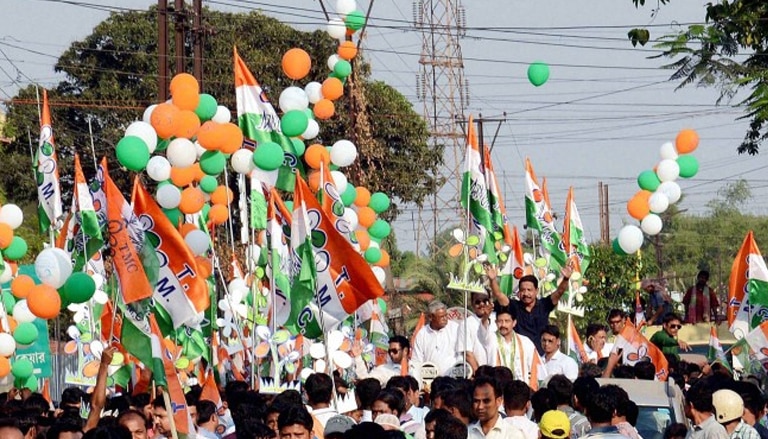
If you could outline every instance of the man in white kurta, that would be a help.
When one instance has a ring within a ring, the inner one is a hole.
[[[417,363],[431,362],[437,366],[439,374],[444,374],[457,363],[458,359],[456,349],[456,342],[458,334],[458,324],[448,320],[446,305],[438,301],[434,301],[429,304],[429,324],[425,325],[416,335],[413,348],[412,360]]]
[[[546,372],[533,342],[528,338],[516,333],[513,329],[516,323],[516,318],[508,306],[496,311],[496,323],[498,330],[494,333],[480,328],[479,335],[485,346],[488,357],[488,365],[495,366],[504,366],[511,370],[515,379],[522,380],[530,385],[546,378]]]
[[[479,337],[480,326],[482,325],[486,331],[495,332],[497,329],[495,323],[495,316],[493,313],[493,306],[488,294],[472,293],[470,305],[475,314],[468,314],[465,320],[457,322],[459,324],[456,350],[461,358],[466,351],[468,364],[475,370],[480,366],[488,364],[487,352]]]

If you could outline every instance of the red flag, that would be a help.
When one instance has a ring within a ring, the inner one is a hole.
[[[217,409],[218,408],[222,407],[222,402],[220,393],[214,377],[213,370],[209,367],[204,373],[204,378],[202,387],[202,391],[200,397],[201,400],[208,400],[216,404]]]

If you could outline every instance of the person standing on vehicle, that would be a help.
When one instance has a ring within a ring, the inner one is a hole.
[[[698,380],[686,393],[685,413],[694,425],[690,434],[690,439],[730,439],[730,436],[722,425],[718,423],[714,414],[713,399],[713,393],[706,379]]]
[[[731,439],[760,439],[759,433],[752,427],[743,421],[742,417],[744,413],[744,404],[740,395],[732,390],[726,389],[722,389],[713,393],[713,404],[718,422],[725,428]]]
[[[663,287],[650,280],[647,279],[642,282],[642,287],[648,294],[651,313],[650,317],[648,320],[650,325],[659,325],[663,323],[663,319],[666,314],[673,312],[672,301],[671,297],[665,292]]]
[[[662,330],[654,333],[650,340],[655,345],[661,350],[663,354],[669,354],[674,356],[679,359],[679,353],[680,349],[687,351],[691,349],[687,343],[678,338],[679,330],[682,328],[681,317],[674,313],[670,313],[664,316]]]
[[[709,277],[709,272],[705,270],[701,270],[697,276],[697,281],[695,285],[688,289],[683,299],[683,303],[686,309],[685,322],[693,324],[703,322],[709,322],[711,318],[712,312],[717,310],[719,303],[716,294],[707,284]]]

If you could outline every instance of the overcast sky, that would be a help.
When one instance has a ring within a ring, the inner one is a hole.
[[[740,156],[735,151],[743,136],[747,122],[734,120],[742,113],[737,107],[715,106],[717,91],[692,87],[675,92],[675,83],[667,82],[670,72],[658,68],[665,60],[646,58],[657,52],[650,47],[633,48],[625,36],[632,27],[650,25],[653,38],[672,32],[681,24],[703,21],[705,0],[676,1],[664,6],[652,17],[651,8],[635,9],[631,0],[513,0],[466,0],[467,32],[461,43],[470,93],[469,113],[497,116],[506,111],[508,120],[502,127],[492,154],[512,222],[521,226],[524,221],[523,159],[530,156],[539,178],[547,176],[553,208],[562,213],[568,186],[572,185],[589,241],[599,239],[597,185],[600,180],[610,185],[611,233],[614,237],[623,223],[633,221],[626,212],[625,203],[637,189],[635,176],[659,162],[658,148],[684,127],[696,128],[702,140],[695,154],[702,165],[696,178],[679,182],[686,198],[680,206],[695,214],[706,213],[706,204],[722,185],[743,176],[753,187],[754,201],[749,208],[753,213],[768,214],[765,202],[768,191],[768,158]],[[54,0],[0,0],[5,19],[0,36],[0,98],[7,99],[31,80],[49,87],[59,80],[52,67],[57,57],[74,41],[84,38],[114,8],[144,9],[154,2],[145,0],[62,1]],[[422,113],[423,103],[417,100],[415,86],[422,35],[414,28],[401,29],[412,22],[412,1],[375,0],[364,52],[373,67],[373,76],[394,85]],[[232,11],[258,10],[307,30],[324,26],[320,4],[317,0],[203,1],[207,7]],[[408,207],[394,226],[401,249],[415,249],[415,225],[411,218],[412,209]],[[551,65],[550,81],[540,88],[532,87],[525,76],[528,63],[539,60]],[[333,10],[334,0],[324,2]],[[357,3],[367,9],[367,0]]]

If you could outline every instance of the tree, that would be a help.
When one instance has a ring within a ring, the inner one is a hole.
[[[751,120],[748,129],[738,149],[739,153],[757,154],[761,145],[768,137],[768,2],[761,0],[720,0],[708,3],[706,9],[705,24],[693,24],[675,34],[663,37],[656,46],[663,50],[661,57],[673,58],[674,62],[664,67],[675,70],[670,79],[679,82],[678,88],[693,84],[698,86],[717,87],[720,91],[719,103],[747,94],[738,104],[745,106],[745,114],[740,118]],[[633,44],[648,42],[649,34],[646,29],[632,29],[628,35]],[[644,4],[645,0],[632,0],[637,7]],[[662,4],[670,0],[661,0]]]
[[[96,157],[107,155],[113,175],[127,191],[128,175],[120,172],[112,151],[127,125],[140,117],[144,108],[157,100],[157,73],[156,8],[144,12],[114,13],[82,41],[73,43],[59,58],[55,69],[67,75],[50,94],[55,132],[61,160],[62,178],[69,178],[71,158],[75,152],[82,154],[86,175],[93,175],[88,120],[92,123]],[[204,39],[203,89],[229,108],[235,108],[232,62],[232,49],[234,44],[275,105],[283,88],[296,84],[284,76],[280,68],[282,53],[293,47],[301,47],[311,54],[314,62],[307,80],[321,81],[327,77],[326,58],[335,52],[337,42],[321,31],[302,32],[260,13],[236,14],[205,9],[204,15],[205,27],[214,31]],[[386,84],[368,79],[369,67],[359,59],[355,65],[356,78],[369,104],[368,108],[356,108],[356,112],[369,111],[371,120],[370,143],[379,147],[375,154],[361,155],[359,164],[349,170],[351,183],[365,184],[371,191],[383,191],[401,203],[419,202],[433,190],[436,171],[441,162],[441,151],[428,147],[428,127],[402,95]],[[35,89],[31,86],[21,91],[9,107],[7,134],[16,137],[14,141],[0,152],[0,158],[9,170],[0,175],[0,188],[12,188],[17,201],[35,202],[35,186],[31,176],[27,132],[32,132],[33,140],[38,130]],[[317,142],[327,145],[347,137],[351,131],[351,100],[346,96],[336,102],[337,118],[321,124],[322,130]],[[191,44],[188,40],[185,55],[187,70],[191,71]],[[169,59],[176,57],[171,43]]]

